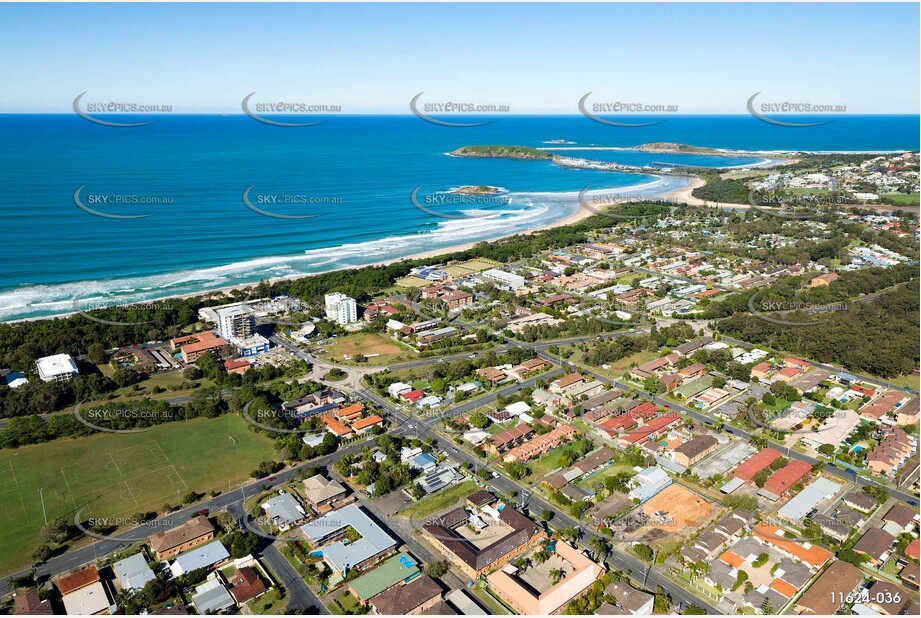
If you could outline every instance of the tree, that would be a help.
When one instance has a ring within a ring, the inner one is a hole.
[[[550,559],[551,553],[545,548],[547,547],[542,547],[541,549],[533,554],[533,559],[538,565],[543,563]]]
[[[50,547],[46,544],[41,544],[35,551],[32,556],[34,561],[39,563],[43,563],[51,557],[53,553]]]
[[[823,444],[818,447],[818,452],[830,458],[833,456],[836,450],[835,446],[830,444]]]
[[[637,544],[633,546],[633,548],[635,553],[641,558],[645,561],[651,562],[653,557],[653,550],[648,546],[644,544]]]
[[[548,522],[552,520],[555,514],[552,510],[548,509],[543,509],[541,516],[541,521]]]
[[[63,518],[57,518],[50,521],[43,526],[39,534],[39,538],[43,543],[50,544],[59,544],[64,542],[71,538],[71,528],[67,521]]]
[[[557,568],[555,569],[551,569],[548,574],[553,584],[557,584],[563,579],[565,578],[566,572],[564,568]]]
[[[512,564],[519,572],[523,574],[531,565],[531,560],[525,557],[520,557],[513,560]]]
[[[447,562],[443,560],[437,560],[427,564],[423,569],[423,572],[430,577],[435,578],[439,578],[447,572],[448,568]]]
[[[657,593],[654,597],[654,603],[653,612],[656,614],[664,614],[668,612],[671,607],[671,599],[667,594],[661,593]]]
[[[93,342],[87,348],[87,358],[93,363],[97,365],[101,364],[105,362],[105,348],[100,342]]]
[[[603,561],[610,552],[610,546],[607,541],[599,537],[594,537],[591,542],[591,545],[595,553],[595,559]]]
[[[468,419],[469,423],[474,427],[482,429],[486,427],[491,423],[489,419],[483,412],[476,411],[471,414]]]

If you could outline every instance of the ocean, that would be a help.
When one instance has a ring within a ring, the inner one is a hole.
[[[457,158],[446,154],[464,145],[499,144],[568,149],[558,154],[655,167],[682,165],[713,167],[757,165],[762,159],[748,156],[664,155],[628,150],[641,143],[664,141],[755,153],[779,151],[868,151],[918,150],[918,116],[839,116],[825,126],[806,128],[778,127],[747,116],[669,116],[661,124],[639,128],[610,127],[579,116],[504,117],[487,126],[462,128],[434,125],[413,116],[329,116],[324,124],[299,128],[269,126],[245,116],[163,115],[147,126],[127,128],[100,126],[74,115],[0,115],[0,184],[3,196],[3,222],[0,231],[0,321],[34,318],[73,312],[75,297],[83,307],[144,301],[287,276],[362,265],[542,227],[575,213],[578,192],[590,184],[592,190],[653,198],[681,187],[683,179],[652,174],[566,169],[546,161]],[[502,187],[501,199],[483,195],[459,204],[450,190],[467,184]],[[568,150],[582,148],[626,148],[627,150]],[[410,200],[414,190],[423,210]]]

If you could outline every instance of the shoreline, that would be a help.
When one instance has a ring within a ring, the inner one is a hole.
[[[468,250],[483,242],[492,242],[519,235],[532,235],[548,229],[570,225],[589,217],[594,214],[578,205],[576,211],[554,222],[528,230],[518,231],[487,239],[475,241],[429,250],[361,265],[346,266],[308,273],[294,274],[264,279],[270,284],[326,274],[332,272],[362,269],[362,268],[386,266],[397,262],[432,258]],[[177,299],[199,298],[207,298],[217,295],[225,296],[237,289],[244,292],[255,289],[262,281],[226,286],[205,290],[169,295],[154,299],[138,301],[134,303],[126,303],[120,306],[127,307],[134,305],[151,305]],[[52,315],[31,317],[2,321],[0,323],[9,324],[66,318],[80,314],[80,311],[69,311]],[[644,186],[652,183],[644,183]]]

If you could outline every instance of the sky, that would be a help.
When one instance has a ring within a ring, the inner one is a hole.
[[[424,90],[423,103],[448,101],[509,106],[512,113],[578,113],[577,101],[591,90],[591,102],[631,102],[649,105],[677,105],[679,113],[746,113],[745,100],[760,90],[760,101],[847,105],[847,113],[919,113],[919,7],[918,3],[868,4],[670,4],[624,4],[34,4],[0,4],[0,112],[70,113],[74,97],[85,91],[87,101],[172,105],[175,113],[240,113],[241,98],[255,91],[254,101],[279,101],[341,106],[344,113],[409,113],[409,99]]]

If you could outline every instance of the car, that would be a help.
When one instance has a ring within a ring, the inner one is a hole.
[[[275,476],[271,476],[267,478],[268,483],[269,482],[273,482],[276,480],[277,480]]]
[[[493,471],[492,473],[492,477],[495,478],[499,478],[500,475],[497,472]]]
[[[408,424],[407,426],[409,429],[413,429],[416,427],[412,424]]]
[[[920,504],[916,501],[911,500],[907,501],[907,503],[912,506],[917,508],[919,505]]]

